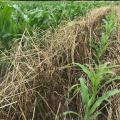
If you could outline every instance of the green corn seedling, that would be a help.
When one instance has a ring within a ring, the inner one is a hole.
[[[97,62],[100,62],[100,60],[109,48],[110,44],[110,43],[109,39],[112,32],[116,27],[115,20],[115,14],[116,13],[112,12],[106,17],[106,20],[104,20],[104,25],[102,26],[103,28],[104,33],[102,35],[99,42],[95,43],[94,39],[92,42],[92,45],[91,46],[93,47],[95,54],[95,55]]]
[[[113,74],[112,68],[116,67],[115,65],[111,66],[109,66],[109,63],[101,64],[103,65],[96,66],[95,70],[89,69],[89,67],[85,65],[82,65],[78,63],[75,63],[75,65],[79,66],[87,76],[91,82],[92,83],[92,87],[90,88],[88,88],[87,84],[86,86],[86,82],[85,78],[81,77],[79,78],[79,82],[81,83],[72,86],[70,90],[70,93],[73,89],[74,90],[74,94],[80,92],[82,99],[84,107],[84,117],[83,115],[84,120],[91,120],[96,119],[96,117],[101,113],[97,111],[97,109],[105,100],[107,101],[109,97],[110,97],[118,93],[120,93],[120,90],[116,89],[110,90],[106,92],[99,97],[97,95],[100,89],[102,89],[103,86],[109,83],[109,84],[116,80],[120,80],[120,76],[118,76],[114,77],[114,72]],[[76,113],[74,112],[68,111],[64,113],[64,115],[69,114],[74,114]],[[79,115],[77,112],[76,115],[80,116]]]

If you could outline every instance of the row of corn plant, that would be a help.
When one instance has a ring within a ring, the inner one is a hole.
[[[116,89],[109,90],[103,93],[102,92],[100,97],[98,94],[99,93],[100,93],[106,85],[110,85],[111,84],[115,81],[120,80],[120,76],[116,76],[114,72],[112,70],[119,66],[115,65],[110,65],[109,61],[108,63],[101,64],[102,57],[109,48],[110,43],[109,39],[112,32],[115,28],[116,27],[115,20],[115,14],[116,13],[112,12],[106,17],[106,20],[104,20],[103,28],[104,32],[102,35],[98,44],[94,44],[95,55],[97,60],[95,64],[95,67],[91,69],[92,68],[87,65],[82,65],[78,63],[74,63],[74,65],[78,66],[87,76],[87,77],[91,84],[91,87],[88,86],[87,81],[84,77],[80,77],[79,79],[79,83],[72,86],[69,91],[71,93],[72,91],[73,95],[80,93],[81,95],[82,100],[84,109],[83,120],[96,120],[96,119],[101,112],[98,109],[103,102],[106,101],[110,102],[108,98],[116,94],[120,93],[120,90],[116,88]],[[79,113],[72,111],[67,111],[65,112],[64,113],[64,119],[69,114],[77,115],[79,117],[81,113]]]
[[[27,28],[32,35],[33,28],[34,29],[38,28],[44,30],[48,29],[52,29],[53,30],[55,28],[64,21],[71,20],[75,19],[76,17],[85,15],[86,12],[90,9],[96,7],[98,7],[105,4],[102,2],[98,3],[98,2],[85,3],[73,2],[29,2],[29,5],[27,2],[21,3],[23,2],[13,2],[7,1],[9,2],[1,2],[0,5],[0,49],[9,49],[12,43],[12,39],[21,36],[25,28]]]
[[[95,40],[93,40],[91,45],[93,48],[95,54],[94,54],[97,61],[99,63],[102,58],[106,52],[108,49],[109,51],[110,43],[112,43],[108,40],[110,40],[111,33],[112,35],[113,30],[115,30],[117,26],[116,25],[115,20],[116,16],[115,18],[115,14],[116,13],[112,12],[110,14],[106,16],[106,19],[104,19],[104,25],[103,23],[102,28],[103,32],[99,41],[95,42]]]
[[[30,26],[38,27],[42,29],[54,28],[58,26],[63,21],[70,20],[68,21],[75,19],[77,17],[85,15],[88,10],[92,8],[99,7],[103,5],[105,4],[102,2],[101,1],[98,5],[98,2],[84,3],[83,1],[82,3],[76,2],[46,2],[48,3],[41,2],[35,3],[37,2],[32,2],[28,4],[27,2],[24,2],[24,4],[21,3],[21,4],[17,2],[13,3],[15,4],[21,9],[24,14],[28,17]]]

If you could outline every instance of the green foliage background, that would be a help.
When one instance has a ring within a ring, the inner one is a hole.
[[[47,2],[40,1],[36,2],[32,1],[29,2],[25,1],[8,1],[4,2],[1,2],[0,5],[0,49],[9,49],[12,43],[13,39],[13,38],[17,38],[20,37],[25,29],[26,28],[28,29],[31,34],[32,34],[33,29],[37,29],[36,28],[40,29],[45,30],[49,29],[54,30],[57,26],[66,21],[70,21],[77,18],[77,17],[84,16],[89,9],[98,7],[102,6],[106,4],[105,2],[94,2],[96,1],[89,2],[85,2],[61,1]]]

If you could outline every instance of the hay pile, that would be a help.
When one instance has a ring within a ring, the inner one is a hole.
[[[102,8],[95,9],[89,12],[85,18],[81,21],[75,22],[71,22],[57,30],[56,30],[54,34],[50,33],[45,35],[41,40],[44,43],[39,43],[39,38],[36,36],[31,37],[26,29],[21,39],[16,42],[13,46],[11,50],[6,52],[2,54],[0,60],[6,67],[5,73],[1,75],[0,94],[0,119],[9,120],[7,119],[16,120],[34,120],[32,119],[39,120],[63,120],[61,113],[66,110],[69,106],[68,105],[70,101],[67,100],[67,96],[68,87],[75,83],[78,77],[82,73],[79,73],[79,69],[71,68],[69,64],[73,62],[78,62],[82,64],[87,63],[92,65],[92,58],[93,58],[89,44],[90,41],[97,27],[101,25],[102,18],[103,18],[111,11],[110,7],[100,7]],[[79,101],[80,100],[75,100],[74,104],[77,110],[82,113],[82,106]]]

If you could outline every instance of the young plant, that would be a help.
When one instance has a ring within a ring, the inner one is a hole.
[[[72,86],[70,90],[70,92],[74,90],[74,92],[75,94],[79,92],[80,92],[82,99],[84,107],[84,117],[83,115],[84,120],[92,120],[96,118],[96,117],[101,113],[97,111],[97,109],[105,100],[107,101],[109,97],[110,97],[118,93],[120,93],[120,90],[116,89],[113,89],[108,91],[104,93],[99,97],[97,96],[100,89],[102,89],[104,85],[109,84],[116,80],[120,80],[120,76],[117,76],[115,77],[113,72],[112,69],[113,68],[117,66],[109,66],[109,63],[106,63],[95,67],[95,70],[89,68],[88,66],[79,64],[80,63],[75,63],[75,65],[79,66],[86,74],[89,79],[91,83],[92,87],[90,88],[86,85],[86,81],[85,78],[81,77],[79,78],[79,82],[81,83]],[[64,113],[64,115],[72,113],[71,111],[68,111]],[[74,114],[76,113],[74,112],[73,112]],[[77,116],[77,113],[76,114]]]
[[[108,49],[110,44],[110,43],[109,39],[112,32],[116,27],[115,20],[115,13],[113,12],[111,12],[106,18],[104,21],[104,25],[102,27],[104,32],[101,37],[99,42],[95,43],[97,42],[93,41],[91,46],[92,46],[95,52],[95,56],[98,63],[100,62],[100,60]]]

